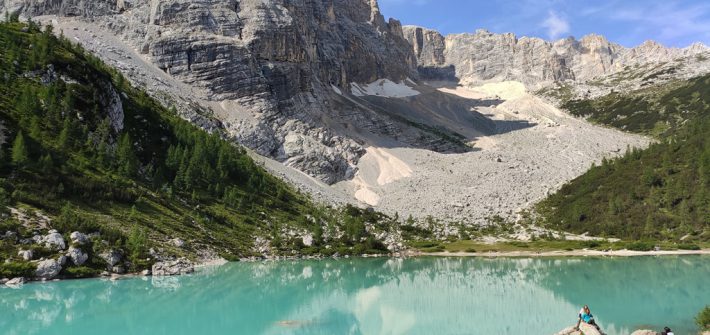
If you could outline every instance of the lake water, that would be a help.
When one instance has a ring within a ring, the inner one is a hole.
[[[627,334],[639,327],[657,329],[667,325],[675,329],[677,335],[694,332],[693,318],[705,304],[710,304],[710,256],[652,257],[627,258],[484,259],[480,258],[350,259],[338,260],[248,263],[232,263],[188,276],[163,278],[135,278],[117,281],[97,279],[28,284],[19,289],[0,288],[0,334],[196,334],[536,334],[549,335],[575,323],[580,305],[589,304],[602,328],[610,335]]]

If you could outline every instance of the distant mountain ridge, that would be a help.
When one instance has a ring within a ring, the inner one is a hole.
[[[609,41],[604,36],[593,34],[585,36],[578,40],[570,37],[552,42],[536,37],[519,37],[511,33],[498,34],[483,30],[478,30],[474,33],[453,34],[445,36],[434,30],[415,26],[403,26],[404,37],[409,41],[418,60],[419,71],[424,79],[457,79],[466,84],[478,84],[511,80],[523,82],[528,88],[537,89],[548,86],[552,83],[568,81],[583,82],[620,72],[630,67],[652,63],[661,63],[710,52],[710,47],[698,42],[686,48],[667,48],[654,41],[647,41],[635,48],[628,48]]]

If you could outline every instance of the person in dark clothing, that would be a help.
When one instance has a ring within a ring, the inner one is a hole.
[[[673,331],[668,327],[664,327],[664,331],[660,334],[665,335],[674,335]]]

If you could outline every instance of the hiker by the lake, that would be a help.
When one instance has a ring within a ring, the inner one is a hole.
[[[673,331],[668,327],[664,327],[664,331],[660,334],[665,335],[674,335]]]
[[[596,323],[592,314],[588,306],[589,305],[584,305],[584,307],[580,310],[578,315],[579,319],[577,324],[576,329],[579,329],[581,322],[584,322],[595,327],[598,331],[601,331],[600,328]]]

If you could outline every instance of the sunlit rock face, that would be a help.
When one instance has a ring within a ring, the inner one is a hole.
[[[633,48],[627,48],[607,40],[604,36],[593,34],[582,37],[579,41],[571,37],[552,42],[532,37],[518,37],[512,33],[496,34],[481,29],[473,33],[454,34],[443,36],[437,31],[415,26],[405,26],[403,30],[405,38],[409,41],[418,60],[418,65],[423,76],[433,73],[438,75],[442,70],[455,72],[455,77],[463,83],[478,84],[510,80],[524,82],[530,89],[538,89],[554,83],[567,81],[582,82],[616,73],[629,67],[652,63],[661,63],[680,58],[692,56],[709,51],[708,47],[701,44],[695,44],[684,49],[667,48],[651,40]]]
[[[27,16],[54,15],[77,18],[108,29],[157,67],[175,78],[200,90],[197,98],[210,102],[228,102],[218,107],[210,105],[221,124],[235,140],[263,155],[276,158],[326,182],[330,183],[351,177],[355,163],[363,153],[363,140],[333,129],[332,123],[346,123],[353,127],[380,134],[394,132],[389,118],[347,101],[335,92],[333,86],[347,93],[351,83],[369,83],[384,78],[399,82],[408,78],[417,78],[416,59],[402,34],[402,25],[396,20],[385,21],[375,0],[267,0],[133,0],[99,0],[95,1],[73,0],[8,0],[0,4],[0,11],[19,12]],[[297,150],[286,150],[294,141],[287,143],[287,135],[304,144]]]

